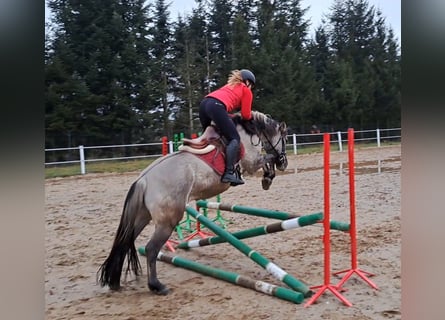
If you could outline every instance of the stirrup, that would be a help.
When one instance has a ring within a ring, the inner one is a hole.
[[[225,172],[221,178],[221,182],[226,183],[230,183],[231,186],[235,186],[239,185],[244,184],[244,181],[242,179],[238,178],[236,174],[235,173]]]
[[[231,181],[230,186],[234,186],[243,185],[245,182],[242,180],[238,180],[238,182],[234,183],[236,182],[232,182]]]
[[[234,186],[240,185],[245,183],[243,179],[242,181],[241,170],[241,169],[239,165],[236,165],[235,168],[234,174],[237,179],[238,179],[238,183],[233,183],[233,182],[229,185]]]

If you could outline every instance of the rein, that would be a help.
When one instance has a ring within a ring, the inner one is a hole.
[[[272,144],[268,136],[261,130],[255,130],[257,131],[256,135],[257,135],[259,139],[258,143],[254,143],[253,140],[253,135],[251,135],[251,144],[255,146],[259,145],[261,143],[263,148],[266,152],[268,154],[274,154],[275,157],[279,163],[284,163],[286,159],[286,151],[285,140],[283,136],[280,137],[280,138],[275,145],[272,145]],[[281,141],[281,152],[278,152],[276,148]],[[263,142],[261,138],[262,135],[265,138],[267,143]]]
[[[285,137],[283,133],[281,135],[279,140],[273,145],[269,137],[266,133],[267,131],[266,127],[266,117],[263,115],[262,119],[256,121],[264,123],[258,124],[254,124],[249,121],[243,122],[244,129],[250,134],[250,141],[253,146],[257,146],[261,143],[262,147],[266,152],[267,154],[272,155],[277,163],[284,164],[286,163],[286,146]],[[253,135],[257,135],[259,139],[258,143],[253,142]],[[236,122],[239,123],[242,121],[242,117],[238,116]],[[281,143],[281,152],[277,151],[277,146]]]
[[[286,151],[285,153],[286,148],[285,144],[285,140],[282,135],[275,145],[272,145],[271,141],[270,140],[266,135],[263,136],[266,138],[268,145],[272,148],[268,150],[264,144],[263,147],[265,149],[266,153],[270,153],[267,151],[273,150],[273,152],[280,163],[284,163],[284,162],[286,158]],[[276,148],[276,147],[281,141],[281,152],[279,153]]]

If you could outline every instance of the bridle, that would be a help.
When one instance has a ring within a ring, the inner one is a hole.
[[[263,190],[268,190],[271,185],[273,180],[275,176],[275,168],[281,171],[285,170],[288,164],[286,155],[286,151],[287,131],[284,131],[282,127],[283,123],[279,125],[280,138],[279,138],[274,145],[271,140],[267,134],[266,128],[262,126],[261,127],[255,126],[249,130],[251,134],[250,137],[250,141],[253,146],[259,146],[261,143],[261,148],[267,153],[263,157],[262,163],[261,163],[263,171],[262,186]],[[258,137],[258,141],[254,143],[253,138],[254,136]],[[281,151],[277,150],[281,143]]]
[[[283,134],[281,135],[279,140],[277,141],[275,145],[272,145],[271,141],[267,135],[263,134],[263,135],[267,141],[267,145],[263,143],[263,147],[266,152],[266,153],[271,154],[271,153],[275,155],[275,159],[276,158],[278,163],[283,164],[285,163],[286,159],[286,142],[285,135]],[[281,141],[281,152],[278,152],[276,148]]]
[[[258,138],[258,142],[256,144],[253,140],[253,136],[251,133],[250,138],[252,146],[258,146],[261,142],[261,146],[266,153],[270,157],[265,161],[270,165],[272,164],[270,156],[272,156],[275,164],[277,164],[282,167],[286,167],[287,165],[286,148],[286,144],[287,132],[283,132],[283,130],[279,129],[280,133],[281,133],[280,137],[277,142],[273,145],[266,132],[266,127],[253,126],[255,127],[247,131],[253,131]],[[281,151],[279,152],[276,147],[281,143]]]

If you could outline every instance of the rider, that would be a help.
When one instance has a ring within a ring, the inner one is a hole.
[[[199,116],[203,131],[210,125],[212,120],[219,129],[222,135],[227,139],[228,143],[226,148],[225,171],[221,178],[221,182],[225,183],[229,183],[233,186],[244,184],[244,182],[235,172],[235,163],[239,154],[240,148],[240,137],[232,120],[229,115],[230,112],[240,110],[242,119],[250,120],[252,116],[251,113],[253,97],[252,90],[255,84],[255,76],[250,70],[244,69],[231,71],[226,85],[210,93],[201,101],[199,111]]]

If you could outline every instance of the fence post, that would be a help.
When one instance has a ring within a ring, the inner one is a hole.
[[[172,141],[167,142],[169,143],[169,153],[173,153],[174,151],[174,142]]]
[[[381,146],[380,141],[380,129],[376,129],[377,139],[377,146],[379,147]]]
[[[162,142],[162,155],[164,156],[168,154],[168,140],[167,136],[163,136],[161,140]]]
[[[177,133],[175,133],[173,137],[173,150],[174,152],[178,150],[179,137]]]
[[[339,147],[339,151],[341,152],[343,151],[342,148],[342,143],[341,132],[339,131],[337,131],[338,143]]]
[[[297,152],[297,144],[296,135],[295,133],[292,135],[293,139],[293,147],[294,153],[296,156]]]
[[[84,175],[86,171],[85,168],[85,160],[84,151],[84,147],[83,145],[79,145],[80,162],[81,172],[82,175]]]

